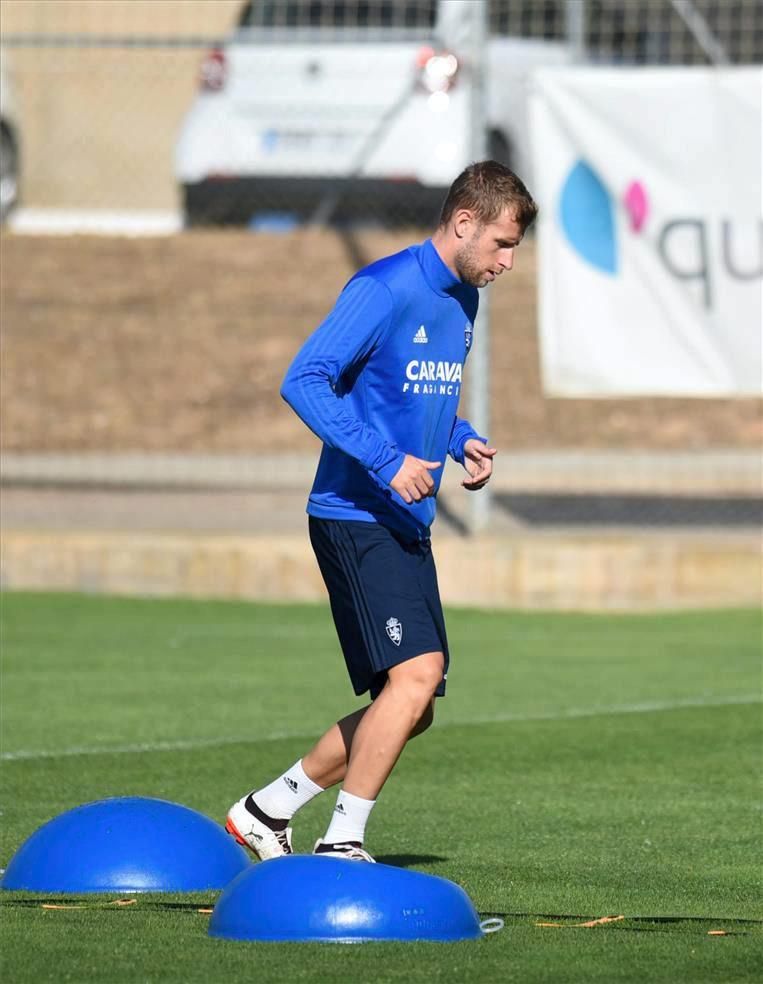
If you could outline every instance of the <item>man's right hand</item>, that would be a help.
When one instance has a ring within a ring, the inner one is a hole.
[[[403,463],[398,471],[390,482],[391,488],[399,494],[407,504],[411,503],[434,494],[435,484],[429,469],[435,469],[440,467],[441,463],[429,461],[406,454]]]

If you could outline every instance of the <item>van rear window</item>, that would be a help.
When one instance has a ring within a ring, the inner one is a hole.
[[[327,28],[431,28],[435,26],[437,0],[252,0],[244,5],[239,21],[239,28],[280,28],[284,27]]]

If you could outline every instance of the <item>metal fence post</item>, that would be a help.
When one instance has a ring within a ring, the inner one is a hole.
[[[487,56],[489,4],[486,0],[479,0],[470,5],[472,13],[470,62],[471,68],[471,156],[474,161],[484,160],[487,155]],[[490,301],[489,288],[484,288],[480,293],[479,311],[474,328],[475,346],[470,358],[470,386],[469,419],[477,431],[490,439]],[[486,528],[490,518],[491,492],[489,484],[479,492],[471,494],[469,521],[470,533],[475,534]]]
[[[586,51],[585,34],[586,0],[566,0],[565,11],[567,41],[576,62],[584,61]]]

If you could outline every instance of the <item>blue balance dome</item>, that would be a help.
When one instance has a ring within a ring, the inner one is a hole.
[[[1,889],[68,893],[198,891],[222,888],[251,865],[245,852],[211,819],[185,806],[154,798],[126,797],[93,802],[67,811],[43,825],[25,841],[11,860],[2,880]]]
[[[420,940],[451,941],[478,938],[483,935],[478,915],[468,895],[456,884],[443,878],[385,865],[322,857],[294,855],[256,865],[240,875],[226,888],[214,909],[209,928],[209,935],[239,940],[353,942],[377,940]]]

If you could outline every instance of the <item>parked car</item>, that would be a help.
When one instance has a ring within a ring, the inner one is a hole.
[[[4,222],[12,209],[17,204],[19,196],[19,178],[20,156],[19,131],[17,109],[14,93],[12,89],[5,54],[0,60],[0,222]]]
[[[243,6],[236,29],[225,44],[209,52],[202,66],[200,90],[184,121],[176,148],[175,172],[182,189],[186,224],[246,222],[262,210],[283,210],[300,217],[326,221],[365,214],[386,222],[431,221],[454,177],[471,160],[469,72],[465,70],[472,4],[451,0],[321,2],[317,0],[255,0]],[[527,178],[530,165],[526,142],[525,84],[529,71],[538,66],[570,61],[570,50],[560,42],[494,35],[487,42],[489,155],[507,163]]]

